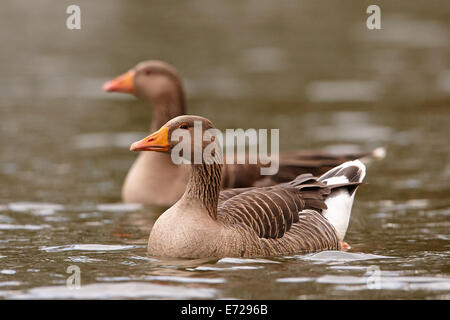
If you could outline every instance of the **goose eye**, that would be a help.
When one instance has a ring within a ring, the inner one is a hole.
[[[178,126],[180,127],[178,128],[183,129],[188,129],[188,126],[186,124],[182,124]]]
[[[145,73],[146,75],[150,75],[151,73],[151,71],[150,70],[146,70]]]

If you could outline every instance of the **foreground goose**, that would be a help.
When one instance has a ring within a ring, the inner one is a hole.
[[[200,154],[204,160],[197,164],[190,164],[191,170],[186,189],[182,197],[157,219],[150,234],[148,244],[148,253],[155,256],[192,258],[209,257],[232,257],[269,256],[311,252],[325,250],[340,250],[348,225],[355,192],[365,175],[365,166],[358,160],[346,162],[317,178],[309,174],[303,174],[289,182],[268,187],[253,187],[220,191],[222,175],[221,150],[217,139],[210,141],[197,143],[182,139],[178,143],[171,142],[171,134],[177,129],[185,131],[190,137],[194,136],[194,121],[201,121],[203,132],[214,127],[210,121],[202,117],[185,115],[172,119],[151,135],[131,145],[130,151],[152,151],[168,153],[177,145],[192,151],[183,153],[184,159],[194,159],[196,153]]]
[[[152,60],[140,63],[126,73],[104,84],[103,89],[109,92],[118,92],[134,94],[153,105],[151,131],[155,131],[172,118],[185,114],[186,102],[184,90],[179,76],[173,67],[161,61]],[[125,202],[134,202],[152,205],[169,206],[175,203],[183,194],[188,180],[189,170],[184,166],[175,166],[167,154],[153,153],[141,153],[129,171],[124,183],[122,191],[122,197]],[[299,151],[281,154],[279,158],[279,170],[277,174],[272,176],[260,176],[260,165],[224,165],[222,188],[230,188],[256,186],[268,186],[292,180],[299,174],[308,173],[319,175],[346,161],[361,158],[384,158],[384,148],[378,148],[371,152],[336,155],[321,152]]]

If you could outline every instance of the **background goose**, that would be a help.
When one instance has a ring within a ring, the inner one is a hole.
[[[339,250],[347,229],[355,192],[365,175],[365,166],[358,160],[346,162],[317,178],[309,174],[304,174],[289,182],[262,188],[254,187],[221,191],[222,168],[218,151],[199,164],[191,164],[192,170],[183,196],[157,219],[149,236],[148,249],[149,254],[159,256],[191,258],[237,256],[241,257],[256,256],[268,256],[325,250]],[[201,121],[203,131],[214,128],[213,124],[205,118],[194,116],[179,116],[169,121],[155,133],[133,144],[130,149],[134,151],[155,151],[169,153],[175,144],[192,144],[183,140],[176,143],[171,142],[169,138],[175,129],[187,130],[193,136],[194,121]],[[191,147],[191,160],[196,152],[202,152],[208,146],[203,142]]]
[[[103,89],[109,92],[119,92],[133,94],[142,99],[149,102],[153,107],[151,126],[151,131],[155,131],[172,118],[185,114],[186,108],[185,94],[182,83],[175,68],[162,61],[150,60],[138,64],[128,72],[104,84]],[[122,188],[122,197],[125,202],[133,202],[154,205],[169,206],[175,203],[184,192],[188,179],[189,171],[187,167],[174,165],[167,154],[153,153],[141,153],[129,171]],[[384,158],[384,148],[378,148],[371,152],[365,153],[353,153],[338,155],[329,154],[322,152],[298,151],[280,154],[279,159],[279,170],[277,174],[272,176],[260,176],[260,165],[224,165],[222,188],[230,188],[256,186],[269,186],[294,179],[298,174],[307,173],[319,175],[346,161],[361,158]]]

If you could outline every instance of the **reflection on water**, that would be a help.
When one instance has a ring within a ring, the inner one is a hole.
[[[118,245],[112,245],[92,244],[75,244],[71,245],[62,246],[46,247],[42,247],[38,249],[48,252],[74,251],[96,251],[102,253],[106,251],[127,250],[136,248],[136,246]]]
[[[274,4],[269,0],[229,3],[200,0],[182,4],[127,3],[79,0],[84,20],[80,31],[66,31],[64,21],[65,6],[49,0],[27,1],[6,0],[2,5],[0,19],[7,27],[0,29],[1,52],[0,113],[0,297],[10,299],[97,298],[204,299],[217,298],[274,299],[449,298],[450,284],[449,256],[450,168],[448,140],[450,76],[449,47],[448,1],[382,2],[382,30],[370,31],[365,28],[366,5],[331,1]],[[368,150],[383,145],[387,150],[387,159],[370,164],[365,184],[359,189],[346,241],[352,246],[351,251],[252,259],[231,258],[190,260],[150,258],[146,253],[148,233],[163,208],[120,203],[121,184],[136,155],[128,151],[129,144],[149,132],[150,107],[130,96],[102,93],[101,83],[127,70],[139,61],[154,58],[166,60],[178,68],[186,85],[189,113],[205,115],[220,128],[280,128],[280,150],[323,148],[335,152]],[[81,290],[66,288],[67,266],[76,265],[81,269]]]
[[[295,258],[319,262],[339,262],[337,261],[348,262],[361,260],[380,259],[390,258],[389,257],[371,254],[357,253],[350,252],[330,251],[321,252],[312,254],[296,256],[292,257]]]
[[[203,299],[214,298],[216,290],[211,288],[184,288],[181,290],[176,286],[137,282],[123,282],[118,284],[110,283],[100,283],[83,286],[78,290],[69,289],[64,286],[40,287],[32,289],[25,293],[13,293],[9,298],[16,299],[117,299],[121,298],[142,299],[146,299],[150,298],[155,299]]]
[[[449,239],[440,239],[439,234],[448,230],[448,223],[440,224],[437,219],[420,221],[420,214],[428,210],[428,203],[422,199],[414,199],[396,203],[390,200],[381,200],[375,203],[368,200],[366,213],[359,210],[354,218],[358,223],[363,214],[368,215],[370,229],[363,224],[351,227],[348,239],[354,249],[348,252],[328,251],[304,255],[268,258],[223,258],[218,260],[202,259],[164,259],[147,256],[145,243],[149,231],[142,226],[150,226],[158,214],[149,214],[150,208],[133,209],[130,205],[107,204],[101,205],[113,210],[82,212],[60,210],[51,215],[68,218],[50,222],[46,231],[29,229],[18,234],[2,234],[2,250],[0,276],[0,296],[13,299],[94,298],[160,298],[164,299],[189,298],[309,298],[332,297],[365,298],[395,297],[400,298],[441,297],[442,293],[449,289],[450,279],[442,260],[447,258],[448,251],[444,248]],[[28,210],[21,211],[22,217],[7,207],[2,210],[1,215],[13,221],[28,221],[31,217],[36,224],[49,216],[31,214],[37,207],[28,204]],[[80,266],[82,283],[80,291],[64,287],[68,275],[65,271],[69,265]],[[372,276],[370,269],[378,267],[377,289],[367,286]],[[447,218],[444,210],[431,210],[435,217]],[[395,227],[383,228],[383,221],[394,221]],[[423,232],[424,227],[431,230],[431,234]],[[383,208],[385,215],[375,213]],[[120,232],[124,237],[119,237],[112,235]],[[53,208],[54,204],[42,204]],[[93,226],[90,222],[100,222]],[[385,244],[379,239],[387,239]],[[91,243],[95,240],[103,243]]]

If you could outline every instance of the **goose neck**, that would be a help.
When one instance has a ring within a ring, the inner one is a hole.
[[[198,204],[207,211],[210,217],[215,220],[217,219],[217,208],[220,190],[222,174],[222,165],[217,163],[207,164],[203,163],[201,164],[193,164],[191,167],[191,172],[187,187],[183,199],[186,201],[193,203]]]

